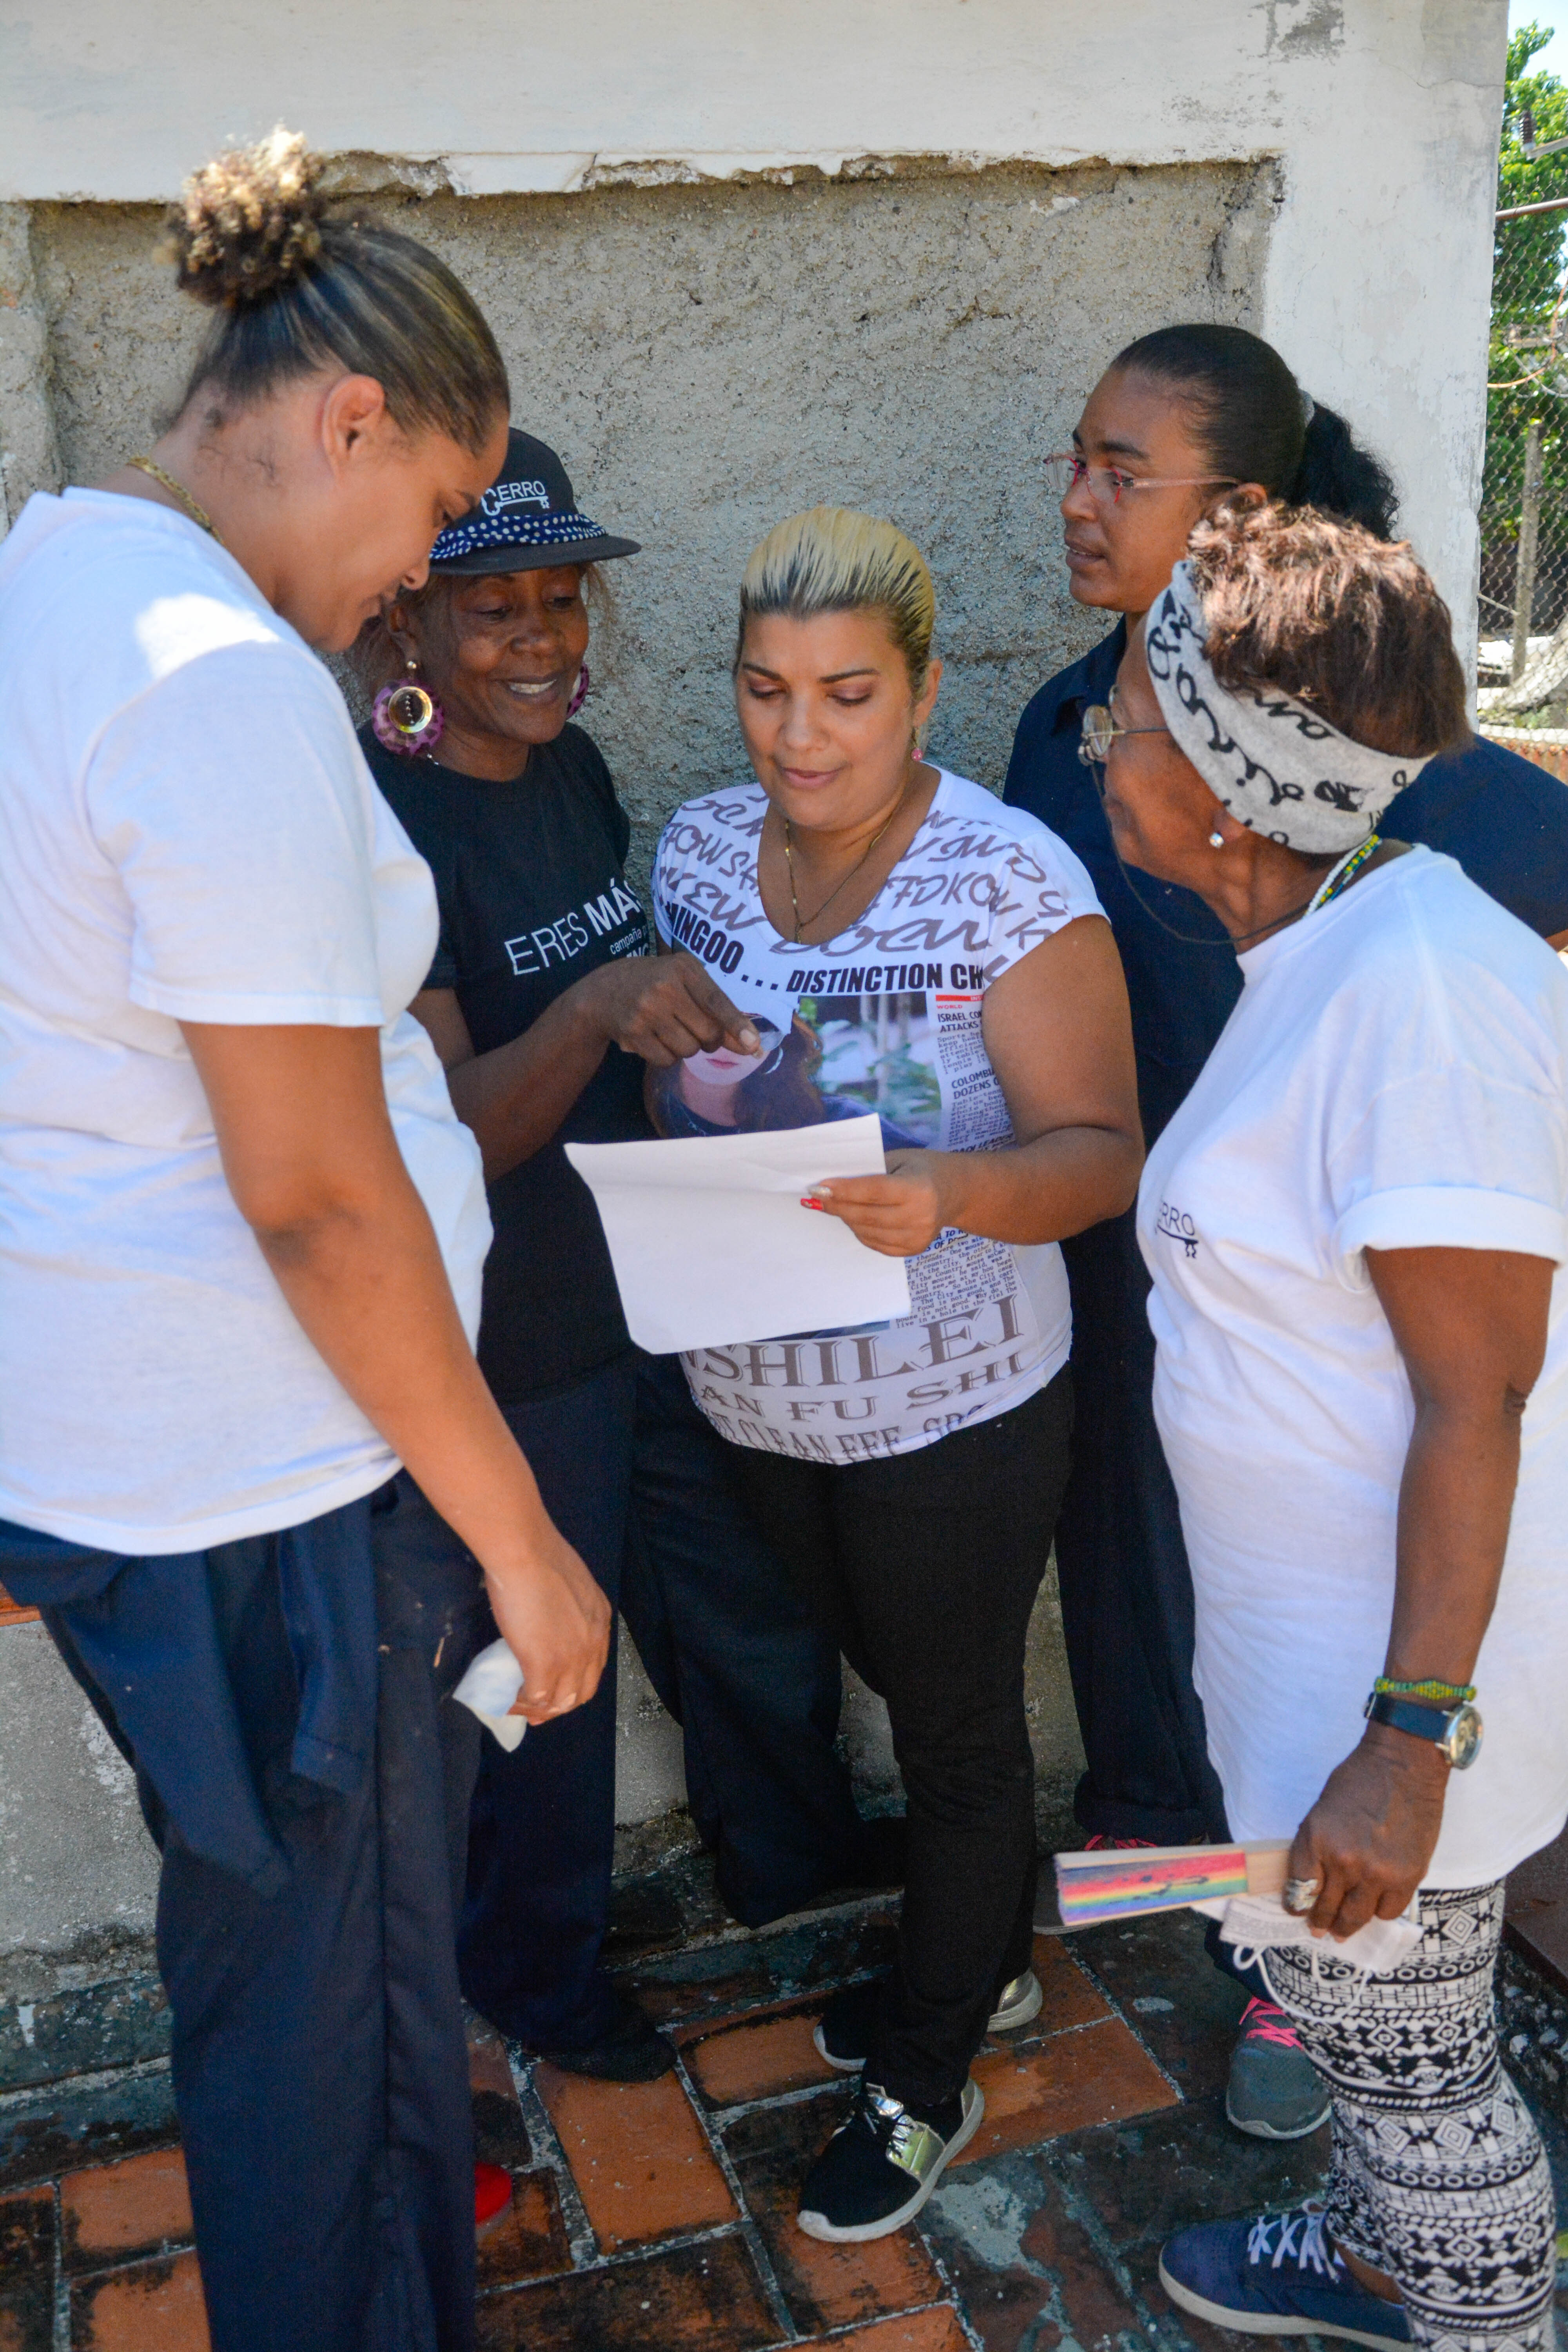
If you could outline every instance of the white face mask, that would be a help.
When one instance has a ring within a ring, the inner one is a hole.
[[[1383,809],[1423,771],[1427,758],[1388,755],[1352,740],[1287,693],[1247,688],[1236,691],[1220,685],[1206,659],[1202,607],[1187,562],[1178,565],[1145,623],[1145,657],[1162,713],[1178,747],[1225,806],[1247,827],[1300,852],[1343,854],[1368,839]]]

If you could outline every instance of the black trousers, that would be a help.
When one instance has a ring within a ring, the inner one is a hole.
[[[135,1767],[148,1825],[162,1850],[156,1947],[171,2007],[173,2074],[214,2352],[468,2352],[475,2330],[472,2136],[464,2030],[454,1952],[455,1907],[480,1727],[447,1696],[486,1633],[476,1565],[405,1474],[371,1504],[380,1666],[374,1760],[353,1796],[339,1795],[289,1769],[300,1699],[271,1537],[258,1537],[190,1555],[192,1577],[204,1580],[255,1790],[290,1872],[283,1890],[268,1898],[183,1844],[156,1788],[70,1636],[68,1610],[44,1610],[46,1625],[112,1736]]]
[[[1226,1835],[1223,1797],[1208,1756],[1202,1705],[1193,1685],[1194,1599],[1176,1496],[1152,1417],[1154,1344],[1146,1312],[1150,1280],[1136,1242],[1133,1212],[1063,1243],[1073,1302],[1076,1421],[1072,1465],[1056,1534],[1065,1643],[1087,1764],[1075,1798],[1077,1819],[1089,1832],[1173,1844]]]
[[[1030,1616],[1047,1564],[1069,1456],[1073,1413],[1070,1375],[1065,1370],[1025,1405],[903,1456],[842,1466],[810,1463],[738,1447],[735,1454],[758,1513],[816,1612],[858,1674],[886,1699],[909,1814],[908,1869],[896,1966],[883,1990],[867,2058],[869,2077],[914,2107],[933,2105],[961,2090],[999,1987],[1028,1965],[1037,1873],[1033,1763],[1025,1709],[1025,1645]]]
[[[839,1706],[839,1659],[755,1527],[733,1476],[734,1454],[693,1404],[679,1360],[629,1354],[555,1396],[502,1409],[536,1475],[546,1507],[625,1617],[660,1701],[682,1726],[689,1801],[726,1901],[747,1924],[761,1925],[860,1874],[863,1839],[846,1769],[835,1748]],[[467,1997],[506,2032],[536,2049],[590,2045],[614,2016],[614,1994],[598,1958],[607,1922],[613,1862],[616,1744],[615,1651],[598,1691],[588,1706],[530,1733],[510,1755],[487,1738],[473,1809],[460,1965]]]

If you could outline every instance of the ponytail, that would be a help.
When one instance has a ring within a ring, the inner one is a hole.
[[[166,223],[166,247],[180,289],[216,314],[187,384],[182,410],[198,395],[241,409],[265,400],[289,383],[330,366],[374,378],[383,388],[389,415],[405,432],[441,431],[474,455],[481,451],[510,404],[506,370],[483,314],[453,273],[429,249],[395,231],[332,216],[319,186],[325,163],[281,126],[254,149],[221,154],[188,180]]]
[[[1205,459],[1217,478],[1260,484],[1271,499],[1312,507],[1340,520],[1356,523],[1382,541],[1392,539],[1398,498],[1391,476],[1376,457],[1358,445],[1337,413],[1312,404],[1279,352],[1261,339],[1237,327],[1194,322],[1158,330],[1126,347],[1111,363],[1111,372],[1131,373],[1164,386],[1188,409]]]
[[[1355,443],[1346,424],[1338,414],[1318,404],[1307,425],[1300,464],[1283,495],[1287,504],[1312,507],[1339,520],[1357,523],[1378,541],[1392,541],[1398,501],[1394,481],[1379,459]]]

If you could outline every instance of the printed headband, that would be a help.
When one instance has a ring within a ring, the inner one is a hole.
[[[1145,653],[1152,681],[1171,736],[1225,806],[1247,826],[1292,848],[1308,853],[1344,853],[1368,838],[1387,804],[1420,773],[1427,758],[1388,755],[1354,741],[1295,698],[1277,690],[1244,688],[1236,692],[1219,684],[1206,658],[1202,607],[1187,562],[1179,563],[1145,624]]]

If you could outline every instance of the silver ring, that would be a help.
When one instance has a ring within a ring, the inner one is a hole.
[[[1321,1880],[1315,1876],[1309,1878],[1290,1878],[1287,1880],[1282,1890],[1281,1900],[1286,1910],[1296,1915],[1305,1914],[1311,1909],[1321,1889]]]

